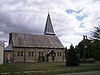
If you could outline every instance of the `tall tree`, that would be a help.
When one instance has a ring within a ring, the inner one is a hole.
[[[93,38],[92,42],[93,40],[92,45],[92,50],[94,50],[94,54],[96,54],[94,56],[96,60],[100,60],[100,25],[97,26],[97,28],[96,26],[92,32],[92,38]]]
[[[100,40],[100,25],[99,25],[93,29],[95,30],[93,32],[92,30],[92,35],[93,39],[97,39]]]
[[[66,66],[78,66],[79,64],[79,58],[77,53],[73,45],[72,45],[69,47],[71,48],[66,51],[67,52],[66,55]]]
[[[95,59],[98,60],[100,60],[100,40],[93,40],[93,42],[91,44],[91,48],[94,53],[95,54],[93,54]]]

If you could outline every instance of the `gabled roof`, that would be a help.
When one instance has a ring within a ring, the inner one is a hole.
[[[46,53],[49,54],[51,53],[56,54],[53,50],[50,50]]]
[[[11,44],[7,46],[4,50],[13,50],[13,48],[12,44]]]
[[[13,41],[9,44],[13,43],[11,44],[15,47],[35,47],[40,48],[38,47],[47,48],[64,48],[60,41],[57,37],[58,36],[46,35],[37,35],[22,33],[10,33],[10,37],[11,35],[12,37],[8,39],[10,39]]]
[[[55,35],[52,24],[49,13],[48,12],[47,21],[46,19],[46,24],[44,32],[45,35]]]

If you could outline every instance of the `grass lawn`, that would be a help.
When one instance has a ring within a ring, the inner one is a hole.
[[[93,71],[95,71],[100,70],[100,61],[97,62],[89,64],[80,64],[80,66],[74,67],[66,67],[64,62],[51,62],[45,63],[47,62],[43,63],[5,63],[2,65],[0,65],[0,74],[2,75],[3,73],[3,75],[7,73],[10,75],[50,75],[61,74],[65,73],[78,72]]]

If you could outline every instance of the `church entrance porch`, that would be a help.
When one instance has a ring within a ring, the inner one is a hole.
[[[52,50],[50,50],[47,54],[47,62],[54,62],[55,60],[56,53]]]

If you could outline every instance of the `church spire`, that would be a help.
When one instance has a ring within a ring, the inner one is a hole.
[[[48,12],[47,21],[46,19],[46,24],[44,32],[45,35],[55,35],[52,24],[49,13]]]

